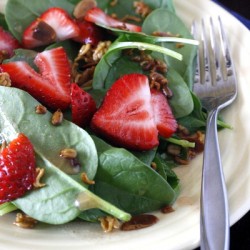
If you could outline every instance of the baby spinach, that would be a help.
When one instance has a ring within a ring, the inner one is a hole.
[[[30,1],[24,0],[8,0],[5,10],[5,16],[9,29],[15,37],[19,40],[21,40],[23,31],[29,26],[32,21],[33,21],[49,8],[52,7],[60,7],[64,9],[70,13],[72,13],[75,5],[71,1],[61,0],[34,0]]]
[[[172,12],[171,12],[166,9],[157,9],[150,14],[145,20],[142,27],[142,31],[150,36],[154,31],[169,32],[175,35],[179,35],[182,37],[192,39],[192,35],[180,18]],[[182,54],[184,60],[180,61],[176,60],[170,57],[165,57],[166,62],[180,74],[188,85],[190,89],[192,89],[193,73],[194,73],[193,64],[194,59],[197,51],[197,47],[187,44],[180,48],[176,47],[176,43],[162,43],[162,47],[163,46],[170,49]]]
[[[112,147],[100,139],[92,135],[92,137],[96,145],[99,157],[99,165],[95,180],[95,185],[91,185],[91,190],[99,196],[107,200],[118,207],[128,212],[135,214],[147,212],[156,210],[167,204],[172,204],[175,200],[177,194],[168,182],[160,175],[149,166],[144,163],[130,152],[122,148],[118,148]]]
[[[109,14],[113,14],[114,13],[120,18],[122,18],[128,15],[129,16],[139,16],[135,13],[134,0],[118,1],[114,6],[110,5],[110,0],[97,0],[98,7],[102,8],[104,10]],[[166,8],[173,12],[175,12],[174,6],[172,0],[163,0],[159,1],[151,0],[144,0],[143,2],[149,6],[152,10],[159,8]]]
[[[75,202],[79,194],[86,195],[86,204],[80,209],[87,209],[95,207],[99,208],[121,219],[127,220],[131,217],[126,213],[120,210],[93,194],[82,184],[79,171],[75,175],[72,171],[72,167],[67,159],[60,157],[60,151],[65,148],[74,148],[78,153],[78,160],[81,168],[80,172],[86,172],[89,178],[93,179],[96,173],[98,160],[95,144],[87,132],[72,123],[65,120],[60,126],[54,126],[50,123],[51,117],[50,111],[43,115],[39,115],[35,113],[35,108],[39,103],[26,92],[11,87],[0,87],[0,129],[2,137],[9,141],[16,137],[17,133],[22,132],[29,138],[33,145],[36,155],[36,160],[37,166],[45,169],[45,175],[42,180],[47,186],[36,190],[32,190],[23,197],[15,200],[13,204],[32,217],[45,222],[53,224],[58,224],[65,223],[77,217],[81,211],[75,206]],[[71,175],[64,173],[69,171]]]

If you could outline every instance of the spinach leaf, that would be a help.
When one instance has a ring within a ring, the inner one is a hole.
[[[110,0],[97,0],[98,7],[102,8],[105,11],[109,14],[111,14],[115,13],[119,18],[123,18],[123,17],[128,15],[133,16],[139,16],[135,13],[134,0],[118,1],[116,5],[112,6],[111,4],[110,6]],[[159,1],[151,0],[144,0],[143,2],[149,6],[152,10],[159,8],[166,8],[174,12],[174,6],[172,0],[163,0]]]
[[[30,24],[33,21],[49,8],[52,7],[58,7],[62,8],[71,14],[74,8],[74,4],[69,1],[63,0],[26,0],[8,0],[5,10],[5,16],[9,29],[16,38],[21,41],[23,32]]]
[[[112,147],[100,139],[94,136],[92,136],[97,148],[99,159],[99,165],[95,180],[95,185],[91,185],[91,190],[101,197],[107,200],[113,204],[126,211],[135,214],[152,211],[160,208],[165,205],[173,203],[177,195],[174,190],[166,180],[150,167],[142,162],[130,152],[122,148],[118,148]]]
[[[179,192],[179,179],[175,173],[172,169],[172,168],[176,167],[176,165],[173,161],[169,161],[165,159],[162,159],[160,155],[158,153],[153,160],[154,161],[157,167],[156,166],[156,171],[165,179],[166,179],[173,189]]]
[[[37,54],[38,53],[32,50],[22,49],[16,49],[14,52],[14,54],[10,59],[4,60],[4,64],[5,63],[16,61],[24,61],[28,63],[31,67],[37,71],[38,71],[38,69],[34,62],[34,60]]]
[[[60,151],[65,148],[74,148],[78,153],[78,160],[81,168],[80,172],[86,172],[89,178],[93,179],[96,173],[98,160],[95,145],[92,139],[84,130],[70,122],[64,120],[60,126],[55,127],[50,123],[51,115],[48,111],[45,115],[39,115],[35,113],[35,108],[39,103],[26,92],[10,87],[0,87],[1,104],[0,107],[0,129],[2,137],[9,141],[16,137],[17,133],[22,132],[31,140],[36,154],[37,166],[45,169],[45,175],[42,182],[47,183],[45,187],[28,192],[24,197],[17,199],[12,203],[16,206],[32,217],[45,222],[53,224],[58,224],[65,223],[77,217],[81,211],[75,206],[75,202],[80,194],[85,198],[86,202],[81,206],[81,210],[97,207],[122,219],[128,219],[131,217],[122,211],[93,194],[82,184],[79,171],[76,173],[72,172],[72,167],[67,159],[60,157]]]
[[[145,20],[142,27],[143,32],[149,35],[156,31],[167,32],[174,34],[179,35],[184,38],[192,39],[192,35],[180,18],[172,12],[165,9],[157,9],[150,14]],[[161,45],[179,53],[183,55],[183,60],[181,61],[176,60],[170,57],[165,57],[167,64],[173,68],[182,76],[184,80],[188,85],[190,89],[192,89],[193,77],[193,62],[197,51],[197,47],[192,45],[186,44],[181,48],[177,48],[175,43],[165,43],[165,42]]]
[[[193,102],[194,104],[194,108],[192,112],[188,115],[179,119],[178,118],[178,123],[184,126],[185,127],[192,133],[200,129],[203,130],[205,129],[206,125],[206,119],[207,115],[206,114],[203,110],[202,105],[200,101],[194,93],[192,93]]]
[[[5,18],[4,14],[0,13],[0,25],[4,30],[8,30],[8,28]]]

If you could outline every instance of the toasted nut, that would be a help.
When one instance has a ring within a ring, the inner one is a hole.
[[[57,111],[53,113],[51,120],[51,123],[55,126],[57,126],[61,124],[63,120],[63,114],[59,108]]]
[[[10,87],[11,86],[11,82],[9,74],[6,72],[2,72],[4,73],[0,73],[0,86]]]
[[[110,232],[114,229],[116,229],[120,228],[120,224],[118,220],[115,218],[111,216],[107,216],[105,217],[99,218],[99,220],[101,224],[101,226],[104,232],[106,233]]]
[[[35,182],[33,184],[34,188],[40,188],[45,186],[47,184],[43,183],[40,182],[42,177],[44,176],[45,170],[45,169],[37,167],[36,170],[37,175],[36,178]]]
[[[77,151],[74,149],[70,148],[66,148],[62,150],[61,149],[60,156],[64,158],[73,159],[77,157]]]
[[[7,141],[3,140],[1,145],[0,148],[0,153],[2,153],[2,151],[6,148],[7,144],[6,146],[6,142]]]
[[[35,107],[35,112],[38,114],[45,114],[47,112],[47,108],[44,106],[40,104]]]
[[[129,231],[134,230],[145,228],[154,225],[158,220],[158,218],[156,216],[148,214],[141,214],[143,215],[139,215],[133,216],[131,220],[127,222],[124,222],[121,226],[121,230],[125,231]]]
[[[37,221],[31,217],[22,213],[17,213],[15,221],[13,224],[19,227],[27,229],[31,229],[34,228],[37,223]]]
[[[119,0],[112,0],[109,5],[113,7],[117,5],[118,1]]]
[[[155,162],[151,162],[151,166],[155,171],[157,168],[157,164]]]
[[[169,144],[167,148],[167,152],[172,155],[179,156],[181,152],[181,147],[178,145],[173,144]]]
[[[152,11],[149,6],[142,1],[135,1],[134,4],[136,14],[141,15],[139,16],[145,17]]]
[[[165,213],[170,213],[175,211],[172,206],[166,205],[168,206],[164,206],[161,210],[162,213],[167,214]]]
[[[74,12],[73,10],[73,15],[76,19],[80,19],[83,18],[88,10],[97,6],[97,4],[95,0],[83,0],[79,2],[75,7]]]
[[[86,184],[91,185],[95,184],[95,181],[94,180],[90,180],[85,172],[84,171],[81,175],[81,180]]]

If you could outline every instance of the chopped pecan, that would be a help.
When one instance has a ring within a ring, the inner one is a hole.
[[[47,108],[44,106],[40,104],[38,104],[35,108],[35,112],[38,114],[45,114],[47,112]]]
[[[131,220],[127,222],[124,222],[121,226],[121,230],[125,231],[129,231],[134,230],[145,228],[154,225],[158,220],[158,218],[156,216],[148,214],[140,214],[142,215],[138,215],[132,216]]]
[[[4,139],[1,143],[0,149],[0,153],[2,153],[2,151],[6,148],[7,144],[5,140]]]
[[[4,86],[9,87],[11,86],[11,80],[9,74],[7,72],[3,72],[1,73],[0,74],[0,86]]]
[[[164,86],[168,84],[168,79],[167,81],[166,77],[161,74],[157,72],[154,71],[150,73],[149,78],[150,86],[151,88],[155,88],[159,90],[163,88]]]
[[[34,228],[37,223],[37,220],[36,220],[29,216],[22,213],[17,213],[15,221],[13,224],[19,227],[27,229],[31,229]]]
[[[157,168],[157,164],[155,162],[151,162],[151,166],[155,171]]]
[[[161,212],[165,214],[168,213],[174,212],[175,211],[172,206],[166,205],[168,206],[163,206],[165,207],[161,208]]]
[[[61,125],[61,124],[63,120],[63,114],[61,110],[59,108],[58,110],[54,112],[51,119],[51,123],[55,126]]]
[[[136,14],[137,14],[143,17],[143,18],[147,16],[152,11],[150,7],[142,1],[135,1],[133,5],[134,5],[135,10]]]
[[[108,4],[113,7],[117,5],[118,1],[119,0],[113,0]]]
[[[37,175],[36,178],[35,182],[33,184],[34,188],[40,188],[45,186],[46,185],[45,183],[41,183],[41,178],[44,176],[45,170],[46,169],[42,168],[37,167],[36,170]]]
[[[81,179],[84,183],[88,185],[92,185],[96,183],[95,182],[94,180],[90,180],[85,172],[84,171],[81,175]]]
[[[73,16],[77,19],[79,19],[83,18],[88,10],[97,6],[97,4],[95,0],[81,0],[75,7],[73,12]]]
[[[75,149],[71,148],[66,148],[62,150],[61,149],[60,155],[61,157],[69,159],[73,159],[77,157],[77,151]]]
[[[111,216],[104,216],[106,217],[99,218],[99,220],[101,224],[101,226],[104,232],[110,232],[114,229],[118,229],[120,228],[120,224],[118,220],[115,218]]]
[[[95,61],[99,61],[102,57],[107,51],[109,48],[111,44],[111,41],[102,41],[104,42],[99,42],[95,50],[94,51],[93,56],[93,60]]]

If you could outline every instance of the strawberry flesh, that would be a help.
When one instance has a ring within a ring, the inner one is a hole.
[[[77,20],[76,23],[78,26],[80,31],[78,36],[72,39],[74,40],[81,43],[86,44],[90,44],[97,45],[100,41],[104,40],[103,33],[102,29],[94,24],[94,23],[83,20]]]
[[[153,109],[155,121],[158,131],[160,136],[167,138],[169,137],[176,131],[177,127],[177,123],[172,113],[172,111],[164,94],[160,91],[155,89],[151,89],[151,101]]]
[[[0,69],[4,72],[7,72],[10,76],[11,81],[13,87],[16,87],[26,91],[39,101],[49,108],[53,110],[59,109],[64,110],[69,107],[70,103],[70,67],[67,56],[63,48],[61,47],[54,49],[45,51],[41,53],[38,53],[35,59],[36,64],[40,70],[40,73],[36,72],[30,65],[23,61],[8,62],[8,63],[0,65]]]
[[[72,121],[76,124],[81,127],[84,127],[88,125],[93,115],[96,111],[96,104],[94,100],[90,94],[81,89],[77,84],[73,83],[71,85],[71,103],[72,117]]]
[[[153,148],[159,144],[158,133],[156,126],[151,103],[151,95],[147,76],[140,74],[129,74],[123,76],[114,83],[108,91],[100,108],[94,115],[91,122],[91,127],[96,133],[110,141],[116,145],[122,146],[134,150],[148,150]]]
[[[86,21],[92,22],[97,24],[115,28],[122,29],[134,32],[141,32],[141,27],[136,25],[120,21],[116,19],[115,19],[108,15],[101,9],[97,7],[95,7],[90,9],[86,12],[86,13],[84,17]]]
[[[6,31],[1,27],[0,28],[0,58],[2,57],[3,59],[8,58],[9,58],[14,54],[14,50],[20,47],[20,45],[18,41],[8,32]]]
[[[17,138],[10,142],[10,144],[5,148],[4,148],[0,154],[0,204],[10,201],[14,200],[23,196],[27,191],[32,189],[36,178],[36,173],[35,156],[33,147],[31,143],[27,137],[23,134],[19,134]]]

